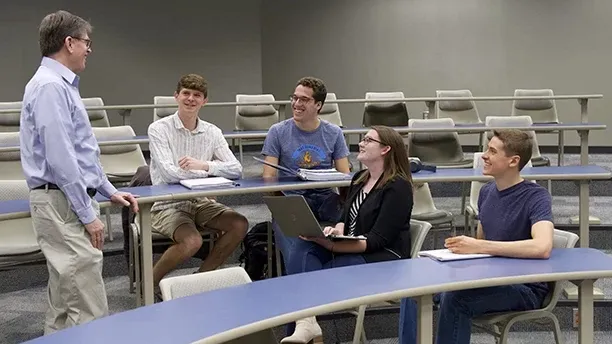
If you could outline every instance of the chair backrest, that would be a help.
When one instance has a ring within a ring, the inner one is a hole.
[[[110,124],[106,110],[86,110],[92,127],[109,127]],[[96,106],[104,106],[104,103],[101,97],[93,97],[91,98],[83,98],[82,100],[85,107]]]
[[[455,124],[469,124],[482,123],[474,101],[470,100],[454,100],[450,101],[440,101],[436,102],[436,118],[452,118]],[[454,98],[463,97],[472,97],[472,94],[470,90],[437,90],[435,95],[439,98],[456,97]]]
[[[414,201],[412,213],[413,216],[423,214],[434,212],[438,210],[435,205],[433,199],[428,183],[414,183],[414,187],[413,194]]]
[[[176,100],[174,96],[154,96],[154,105],[177,105],[176,107],[158,108],[154,108],[153,113],[153,122],[173,114],[177,111],[178,107]]]
[[[428,233],[432,226],[429,222],[421,221],[412,219],[410,222],[411,247],[411,258],[418,258],[418,252],[420,252],[425,239]]]
[[[14,132],[19,131],[20,121],[20,113],[19,111],[15,113],[4,113],[0,114],[0,132]],[[0,102],[0,109],[6,110],[7,109],[21,109],[22,105],[22,101],[18,101],[14,102]]]
[[[279,121],[279,113],[273,105],[236,105],[235,124],[235,130],[266,130]],[[260,94],[256,95],[236,94],[236,103],[265,102],[272,102],[276,100],[273,94]]]
[[[339,109],[338,103],[329,103],[326,101],[332,100],[336,100],[336,93],[327,93],[326,100],[322,108],[319,113],[319,118],[327,121],[340,127],[343,127],[341,116]]]
[[[559,120],[555,100],[547,99],[530,99],[526,100],[513,100],[511,116],[520,116],[522,115],[531,116],[533,123],[559,123]],[[513,96],[554,96],[552,89],[516,89]]]
[[[0,179],[5,180],[10,180],[25,179],[25,177],[21,163],[20,151],[15,151],[11,152],[0,152],[0,172]],[[20,146],[19,132],[0,132],[0,145]]]
[[[408,126],[409,116],[405,102],[401,101],[391,101],[389,102],[365,102],[362,123],[364,127],[370,127],[374,125],[399,126]],[[403,92],[366,92],[365,99],[401,99],[405,98]]]
[[[418,157],[421,161],[429,163],[445,163],[460,162],[464,160],[464,154],[457,132],[432,132],[430,133],[410,133],[408,136],[408,149],[410,157]],[[454,127],[454,121],[450,118],[442,118],[440,119],[410,119],[409,123],[409,127],[414,128],[443,128]]]
[[[7,220],[0,220],[0,270],[5,268],[37,261],[44,259],[39,247],[34,229],[30,217],[25,217]],[[29,199],[29,188],[24,178],[19,180],[0,180],[0,201],[17,200]]]
[[[164,301],[215,290],[223,288],[251,283],[251,279],[242,267],[229,267],[208,272],[165,278],[160,281],[160,288]],[[271,329],[268,329],[226,342],[228,343],[235,344],[260,343],[265,344],[278,343]]]
[[[553,246],[555,248],[564,248],[569,249],[574,248],[580,237],[577,234],[562,230],[554,229]],[[545,310],[552,311],[556,305],[560,297],[563,287],[563,281],[553,282],[549,283],[549,292],[543,302],[543,309]]]
[[[105,173],[130,177],[135,174],[138,167],[146,165],[146,161],[144,157],[143,153],[139,144],[129,144],[127,145],[122,144],[118,145],[100,145],[100,162]],[[114,127],[92,127],[94,135],[98,141],[130,138],[136,135],[131,126],[116,126]]]
[[[532,118],[528,116],[487,116],[485,119],[485,125],[488,127],[500,127],[525,126],[531,126],[533,123]],[[532,159],[541,157],[541,155],[535,131],[525,131],[529,136],[530,140],[532,144]],[[483,137],[483,147],[487,146],[488,142],[493,136],[492,131],[488,131]]]

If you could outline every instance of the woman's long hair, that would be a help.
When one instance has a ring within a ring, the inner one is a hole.
[[[378,133],[380,144],[384,146],[389,146],[390,148],[389,152],[384,157],[384,170],[377,184],[377,189],[383,186],[388,182],[398,178],[404,179],[412,185],[412,179],[409,160],[408,157],[408,153],[401,135],[391,128],[387,126],[373,126],[370,128]],[[366,182],[369,178],[370,175],[368,169],[354,182],[358,183]]]

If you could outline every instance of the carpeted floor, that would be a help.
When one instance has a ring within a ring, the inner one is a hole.
[[[45,265],[41,264],[0,272],[0,343],[19,343],[42,335],[42,327],[46,305],[45,289],[47,276]],[[115,239],[105,244],[104,274],[111,314],[130,309],[135,306],[134,295],[129,293],[126,261],[122,255],[123,239],[120,214],[113,208],[111,226]],[[603,226],[591,232],[591,246],[606,250],[612,250],[612,239],[605,229],[612,226],[612,213],[608,212],[612,193],[612,181],[592,183],[590,200],[591,214],[600,218]],[[558,226],[569,225],[569,218],[577,214],[577,188],[574,183],[554,182],[552,191],[555,222]],[[370,343],[397,343],[397,312],[367,315],[365,326]],[[268,210],[261,202],[261,195],[241,195],[230,197],[220,197],[219,201],[229,205],[247,216],[251,225],[268,220],[271,216]],[[457,215],[456,224],[462,226],[463,218],[460,214],[461,198],[461,187],[459,183],[430,184],[436,207],[448,210]],[[321,324],[325,332],[325,343],[350,342],[355,319],[345,314],[321,317]],[[553,338],[547,327],[521,323],[512,334],[510,343],[553,343]],[[595,307],[596,343],[612,343],[612,307]],[[566,343],[577,343],[577,333],[571,326],[571,308],[561,307],[555,311],[564,329]],[[261,166],[250,157],[254,154],[246,153],[243,164],[245,177],[261,174]],[[589,161],[612,169],[612,155],[592,155]],[[191,273],[200,262],[193,258],[181,266],[173,275]],[[493,343],[493,337],[482,333],[475,333],[471,343]],[[601,280],[596,283],[607,295],[612,295],[612,280]],[[565,164],[578,164],[578,155],[567,155]],[[227,264],[234,265],[240,252],[236,251]],[[425,249],[434,247],[430,236],[424,245]],[[279,337],[283,334],[283,328],[276,328],[276,332]],[[449,233],[441,233],[439,242]],[[554,166],[556,156],[550,155]],[[357,166],[353,153],[352,162]],[[568,227],[577,230],[576,226]]]

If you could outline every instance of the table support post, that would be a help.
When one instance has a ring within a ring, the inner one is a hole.
[[[416,297],[417,303],[417,317],[418,321],[417,336],[417,343],[422,344],[432,344],[433,340],[433,295],[424,295],[422,296]]]
[[[579,198],[580,215],[570,218],[570,223],[574,224],[578,223],[580,228],[581,242],[581,247],[588,247],[588,239],[586,242],[586,246],[584,246],[584,238],[588,238],[589,224],[598,224],[602,222],[599,218],[589,215],[589,184],[587,180],[579,182],[580,191]],[[588,148],[588,138],[589,132],[585,130],[579,130],[578,133],[580,137],[581,154],[580,159],[580,165],[589,165]],[[586,210],[582,209],[586,207]],[[586,234],[586,237],[582,236]]]
[[[151,230],[151,203],[139,204],[140,210],[140,225],[142,246],[141,250],[142,254],[142,272],[143,276],[142,280],[143,288],[144,305],[150,305],[154,303],[153,269],[152,233]]]
[[[579,307],[578,311],[579,327],[579,344],[594,343],[594,322],[593,315],[594,317],[593,299],[593,288],[594,280],[584,280],[582,281],[574,282],[578,287],[578,301]]]
[[[132,109],[122,109],[124,110],[119,110],[120,117],[121,115],[122,117],[122,122],[124,126],[129,126],[130,124],[130,117]]]

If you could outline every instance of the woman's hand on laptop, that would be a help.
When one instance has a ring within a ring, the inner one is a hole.
[[[325,236],[334,235],[343,235],[343,228],[334,227],[328,226],[326,226],[323,230],[323,232]]]

